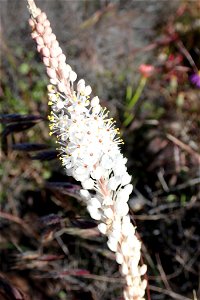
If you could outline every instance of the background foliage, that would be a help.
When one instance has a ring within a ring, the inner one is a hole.
[[[137,224],[139,234],[143,242],[143,258],[148,266],[149,292],[152,299],[174,299],[187,300],[200,298],[199,275],[199,259],[200,239],[199,235],[200,157],[200,89],[190,81],[190,75],[200,70],[200,7],[198,1],[95,1],[38,1],[38,5],[47,13],[60,42],[67,55],[69,62],[80,76],[87,79],[101,99],[103,104],[111,111],[111,115],[116,118],[125,142],[123,152],[129,158],[128,169],[133,176],[134,192],[129,202],[133,219]],[[57,153],[54,141],[48,134],[48,113],[46,87],[48,81],[43,66],[31,40],[27,23],[28,15],[24,1],[1,1],[1,85],[0,89],[1,105],[1,161],[0,172],[1,176],[0,247],[1,255],[0,296],[6,299],[120,299],[123,285],[113,255],[106,247],[105,239],[98,234],[95,223],[89,217],[79,197],[79,185],[70,178],[66,176],[57,158]],[[153,72],[148,76],[137,67],[145,63],[153,66]],[[139,84],[142,77],[146,78],[144,88],[137,94]],[[126,118],[131,115],[131,121],[126,126]]]

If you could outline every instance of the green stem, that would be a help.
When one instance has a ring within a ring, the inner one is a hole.
[[[132,109],[135,105],[139,99],[146,84],[147,80],[147,78],[143,76],[144,77],[141,77],[139,84],[135,92],[135,93],[130,101],[127,106],[127,110],[124,115],[125,119],[123,123],[124,126],[128,126],[133,119],[134,117],[133,113],[131,111]]]

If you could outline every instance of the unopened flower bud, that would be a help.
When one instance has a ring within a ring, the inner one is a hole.
[[[50,23],[49,20],[45,20],[43,24],[44,27],[50,27]]]
[[[47,47],[43,47],[42,50],[42,55],[46,57],[49,57],[50,56],[50,52],[48,48]]]
[[[35,31],[34,30],[31,34],[32,38],[35,39],[39,36],[37,32]]]
[[[43,62],[45,66],[49,67],[50,63],[49,62],[49,58],[47,57],[43,57]]]
[[[56,35],[53,33],[51,33],[50,36],[50,38],[52,42],[56,40]]]
[[[38,45],[37,47],[37,51],[40,52],[42,50],[43,46],[42,45]]]
[[[51,78],[53,79],[57,77],[56,74],[55,70],[51,68],[47,67],[47,75]]]
[[[39,37],[36,37],[36,41],[38,45],[43,46],[44,44],[43,38],[41,36],[37,36]]]
[[[65,64],[66,58],[66,57],[63,53],[59,55],[58,58],[59,63],[60,62],[64,62]],[[52,42],[52,46],[53,48],[53,43],[55,42],[57,41],[54,41],[54,42]]]
[[[33,19],[30,18],[29,21],[28,21],[31,28],[33,31],[35,28],[35,21],[34,23]]]
[[[69,78],[70,81],[73,82],[77,79],[77,75],[74,71],[70,71]]]
[[[49,35],[53,32],[52,31],[51,27],[45,27],[44,32],[45,35]]]
[[[36,29],[39,34],[42,34],[44,31],[44,26],[42,24],[38,23],[37,25],[36,23]]]
[[[36,19],[39,24],[40,22],[42,25],[47,18],[46,14],[43,12],[42,13],[38,15]]]
[[[58,66],[58,60],[55,58],[50,58],[50,63],[51,67],[56,69]]]
[[[47,44],[51,42],[51,35],[47,34],[44,34],[43,36],[43,40],[45,44]]]

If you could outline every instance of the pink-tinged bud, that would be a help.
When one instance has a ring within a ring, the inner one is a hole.
[[[54,69],[50,68],[47,67],[47,74],[51,79],[55,79],[57,76],[56,71]]]
[[[57,47],[56,49],[57,53],[57,57],[58,56],[62,54],[62,49],[59,47]]]
[[[51,32],[50,38],[51,36],[51,40],[52,42],[56,40],[56,35],[52,33]]]
[[[57,40],[52,41],[52,45],[51,43],[52,47],[52,48],[56,48],[59,47],[59,44]]]
[[[45,20],[43,24],[44,27],[50,27],[50,23],[49,20]]]
[[[59,69],[63,70],[67,70],[69,73],[71,71],[71,67],[67,64],[63,62],[59,62]]]
[[[51,41],[51,35],[45,34],[44,33],[43,38],[45,44],[49,44]]]
[[[36,37],[36,41],[38,45],[43,46],[44,45],[43,38],[41,36],[37,36],[39,37]]]
[[[65,63],[66,59],[66,57],[63,53],[59,55],[58,58],[59,62],[61,63]]]
[[[48,48],[47,47],[43,47],[42,50],[42,55],[46,57],[49,57],[50,56],[50,52]]]
[[[32,38],[34,39],[39,36],[37,32],[35,31],[31,33]]]
[[[38,23],[39,23],[43,24],[47,18],[46,14],[43,12],[42,13],[38,15],[36,19]]]
[[[50,58],[50,63],[51,67],[56,68],[58,67],[58,62],[57,58]]]
[[[29,24],[32,29],[32,31],[35,27],[35,22],[30,18],[28,22],[29,22]]]
[[[50,54],[52,58],[53,58],[57,57],[60,53],[58,49],[60,48],[51,48],[50,50]]]
[[[37,51],[40,52],[41,52],[42,48],[43,50],[43,45],[38,45],[37,47]]]
[[[58,88],[60,92],[64,92],[66,89],[66,88],[63,82],[59,82],[58,84]]]
[[[70,70],[71,72],[71,67],[63,62],[61,63],[59,63],[59,70],[62,78],[68,79],[69,78]]]
[[[49,67],[50,66],[50,62],[48,57],[43,57],[43,62],[45,66]]]
[[[45,31],[44,30],[43,24],[42,26],[39,22],[36,26],[36,29],[39,34],[41,34]]]
[[[60,74],[59,78],[64,79],[68,79],[69,77],[69,72],[67,72],[67,71],[63,69],[59,69],[59,76]]]
[[[42,12],[41,14],[43,18],[44,21],[47,20],[47,16],[46,13]]]
[[[52,31],[51,27],[45,27],[45,28],[44,34],[47,35],[45,34],[49,35],[53,32]]]
[[[46,44],[46,47],[50,49],[51,47],[51,42],[50,42]]]

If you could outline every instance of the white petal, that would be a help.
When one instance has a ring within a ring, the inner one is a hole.
[[[84,198],[88,200],[89,198],[90,200],[90,192],[89,194],[88,190],[82,189],[80,191],[80,195]]]
[[[100,208],[101,207],[101,203],[100,202],[97,198],[94,197],[93,196],[89,202],[89,204],[97,208]]]
[[[101,106],[99,105],[95,105],[97,106],[93,107],[92,111],[94,114],[98,114],[100,112],[101,108]]]
[[[98,226],[99,231],[103,234],[106,234],[107,229],[107,225],[104,223],[100,223]]]
[[[69,79],[72,83],[73,82],[77,79],[77,75],[74,71],[70,71],[69,75]]]
[[[129,272],[128,267],[126,263],[125,262],[122,266],[121,272],[123,273],[121,274],[127,275]]]
[[[64,106],[64,102],[62,100],[58,100],[56,105],[58,109],[62,109]]]
[[[82,185],[84,189],[93,189],[94,185],[94,182],[91,178],[82,182]]]
[[[120,183],[118,179],[116,179],[118,178],[114,176],[110,178],[109,181],[108,186],[111,190],[115,191],[119,185]]]
[[[107,208],[104,210],[104,214],[107,218],[112,219],[114,214],[113,210],[111,208]]]
[[[91,100],[91,106],[94,107],[98,105],[99,105],[99,97],[97,96],[95,97]]]
[[[96,220],[100,220],[101,218],[101,213],[93,206],[88,205],[87,208],[92,218]]]
[[[89,85],[85,87],[85,91],[84,92],[85,96],[89,96],[91,94],[92,90],[91,85],[90,87]]]
[[[118,264],[122,264],[124,260],[124,258],[122,254],[117,252],[116,255],[116,260]]]
[[[143,264],[140,268],[140,276],[143,276],[147,271],[147,265]]]
[[[117,194],[117,202],[119,202],[126,203],[129,199],[129,194],[127,193],[126,192],[124,189],[121,189]]]
[[[82,79],[78,81],[77,86],[77,91],[80,93],[84,93],[85,89],[85,83],[84,79]]]
[[[113,201],[111,197],[108,196],[103,199],[103,203],[101,204],[106,205],[112,205],[113,203]]]
[[[125,257],[130,255],[130,248],[127,242],[125,241],[123,241],[121,245],[121,250],[123,254]]]
[[[131,179],[131,176],[126,172],[122,177],[121,183],[122,185],[126,185],[130,183]]]
[[[107,243],[108,246],[111,251],[116,252],[117,251],[118,241],[112,238],[110,238]]]
[[[133,189],[133,185],[131,184],[129,184],[124,187],[124,192],[128,194],[129,195],[132,193]]]
[[[104,169],[100,166],[99,166],[94,170],[92,172],[92,174],[91,174],[94,179],[99,180],[102,176],[104,172]]]
[[[116,212],[119,216],[123,216],[127,215],[129,211],[129,207],[127,203],[122,202],[118,201],[115,205]]]

